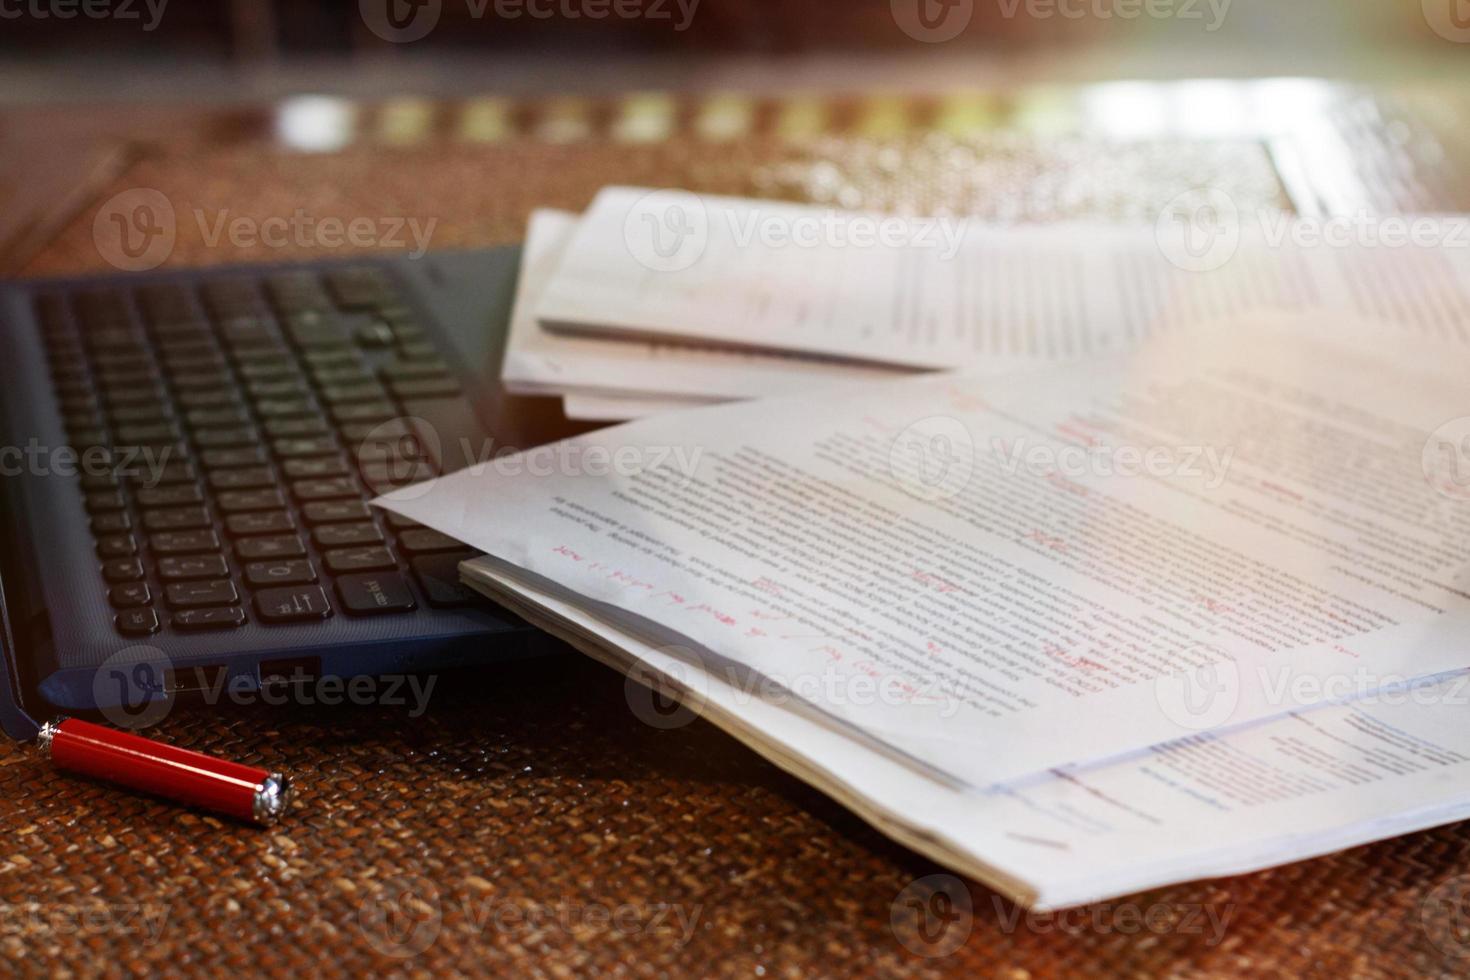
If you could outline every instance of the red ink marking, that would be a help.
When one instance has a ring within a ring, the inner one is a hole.
[[[1038,529],[1034,529],[1023,537],[1027,540],[1030,540],[1043,547],[1061,553],[1067,553],[1069,549],[1067,544],[1062,538],[1050,535]]]

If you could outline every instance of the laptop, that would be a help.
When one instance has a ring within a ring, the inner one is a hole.
[[[101,712],[110,721],[144,718],[157,703],[211,691],[263,691],[275,683],[421,672],[527,656],[542,648],[530,627],[458,584],[457,564],[474,555],[450,538],[367,506],[375,495],[480,461],[498,448],[493,392],[519,261],[519,248],[400,259],[217,268],[0,284],[0,636],[7,681],[0,689],[0,724],[12,738],[33,738],[40,723],[61,714]]]

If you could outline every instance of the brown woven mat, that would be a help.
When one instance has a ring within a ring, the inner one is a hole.
[[[0,745],[0,962],[24,973],[236,972],[686,976],[910,975],[1295,976],[1464,975],[1470,965],[1470,828],[1465,823],[1250,877],[1172,888],[1064,915],[1027,917],[974,882],[936,898],[941,872],[703,723],[660,732],[631,713],[621,678],[569,652],[559,657],[439,677],[421,717],[408,706],[239,708],[173,712],[154,733],[179,744],[289,771],[299,785],[298,807],[278,829],[256,831],[50,772],[31,747]],[[248,151],[143,161],[112,192],[146,186],[166,193],[181,219],[172,263],[291,258],[321,249],[212,246],[198,233],[193,208],[250,216],[438,217],[435,248],[516,240],[531,205],[579,207],[607,181],[666,185],[1001,213],[1007,192],[1049,174],[1055,197],[1025,206],[1026,214],[1126,214],[1208,167],[1230,176],[1242,202],[1280,202],[1259,147],[1118,147],[1092,158],[1073,145],[925,145],[897,150],[872,145],[507,147],[308,157]],[[92,240],[92,208],[32,265],[35,273],[107,268]],[[954,157],[1007,161],[973,187],[944,176]]]

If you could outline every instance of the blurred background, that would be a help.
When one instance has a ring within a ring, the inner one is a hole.
[[[1210,181],[1261,205],[1292,210],[1470,210],[1463,174],[1470,157],[1470,0],[392,0],[0,0],[0,271],[57,271],[96,264],[74,219],[125,173],[208,200],[258,201],[271,190],[323,209],[350,187],[360,211],[373,196],[445,218],[436,246],[516,240],[531,206],[581,207],[601,183],[639,181],[886,209],[963,212],[1000,220],[1146,217],[1161,194]],[[311,173],[282,163],[282,155],[337,155]],[[180,260],[217,261],[218,252],[180,250]],[[172,160],[157,178],[147,167]],[[37,264],[42,243],[57,246]]]

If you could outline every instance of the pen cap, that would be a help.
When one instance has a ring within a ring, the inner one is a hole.
[[[44,724],[37,742],[57,768],[118,784],[261,825],[274,824],[289,805],[290,796],[289,780],[280,774],[177,747],[126,732],[75,719],[62,719]]]

